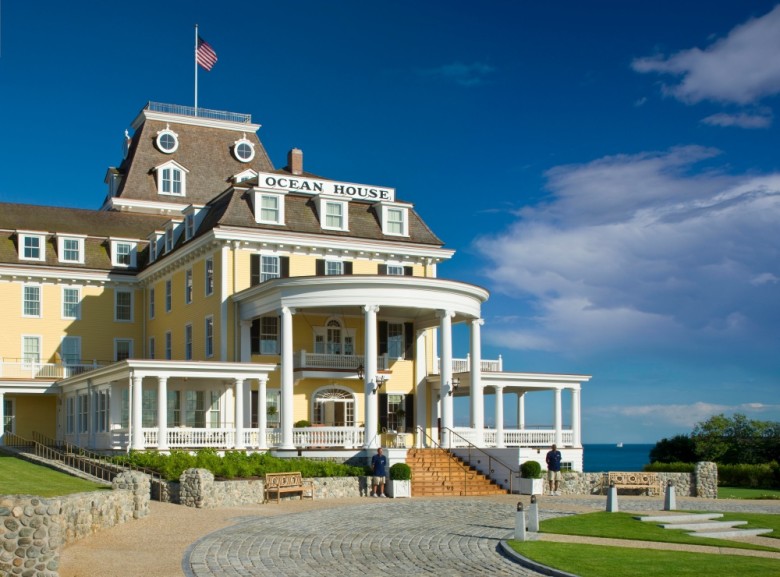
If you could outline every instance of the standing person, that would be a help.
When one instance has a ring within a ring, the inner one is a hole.
[[[546,455],[546,460],[548,471],[548,479],[551,495],[560,495],[559,491],[560,483],[562,478],[561,469],[561,462],[562,456],[555,444],[553,444],[550,451]]]
[[[373,456],[371,464],[372,468],[372,488],[371,497],[386,497],[384,490],[387,472],[387,457],[383,455],[383,451],[380,446],[377,450],[377,454]]]

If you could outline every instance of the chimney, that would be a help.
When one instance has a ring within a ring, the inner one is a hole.
[[[302,175],[303,171],[303,151],[297,148],[292,148],[288,153],[288,168],[290,172],[294,175]]]

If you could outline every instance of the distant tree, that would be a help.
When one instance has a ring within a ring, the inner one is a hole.
[[[671,463],[678,462],[693,463],[699,460],[696,453],[696,447],[692,438],[688,435],[680,434],[668,439],[664,438],[656,443],[649,455],[650,462]]]
[[[701,459],[726,464],[753,464],[769,462],[780,457],[780,423],[751,420],[742,414],[735,414],[731,417],[720,414],[696,425],[691,435],[697,453]]]

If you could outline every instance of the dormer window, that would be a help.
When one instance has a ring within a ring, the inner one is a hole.
[[[58,236],[58,253],[60,262],[83,264],[84,262],[84,237],[64,236]]]
[[[137,243],[132,241],[122,240],[111,240],[112,266],[127,268],[135,268],[137,259]]]
[[[323,229],[331,230],[348,231],[348,202],[320,196],[318,199],[318,206],[320,217],[320,224]]]
[[[170,161],[156,168],[157,178],[158,194],[162,195],[181,196],[186,196],[186,175],[188,171],[182,166],[174,161]]]
[[[18,247],[20,260],[41,261],[45,260],[45,234],[23,233],[18,233]]]
[[[175,227],[182,221],[171,221],[167,226],[165,230],[165,253],[167,254],[171,252],[174,248],[176,238],[176,234]]]
[[[241,172],[237,174],[232,177],[233,182],[237,184],[257,177],[259,175],[255,170],[249,169]]]
[[[255,154],[254,144],[250,142],[245,136],[235,142],[233,148],[233,153],[237,160],[241,162],[249,162],[254,158]]]
[[[190,213],[185,216],[185,240],[190,240],[194,236],[195,226],[195,215],[192,213]]]
[[[157,260],[158,256],[158,240],[161,233],[156,231],[148,237],[149,243],[149,262],[151,263]]]
[[[400,236],[409,236],[408,225],[408,207],[392,205],[383,203],[381,207],[381,217],[383,233],[387,235]]]
[[[171,154],[177,150],[179,144],[178,135],[170,129],[168,124],[165,129],[157,132],[156,145],[160,151],[167,154]]]
[[[254,202],[255,212],[255,219],[257,223],[284,225],[285,221],[285,206],[284,197],[286,193],[282,192],[267,192],[255,190]]]

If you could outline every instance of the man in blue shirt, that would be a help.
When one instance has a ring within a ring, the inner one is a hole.
[[[371,464],[372,468],[372,488],[371,497],[386,497],[384,490],[387,472],[387,457],[383,455],[383,451],[380,446],[377,450],[377,454],[373,456]]]
[[[554,443],[546,456],[546,460],[548,471],[548,480],[550,492],[551,495],[560,495],[559,490],[560,482],[562,478],[561,469],[561,462],[562,456]]]

